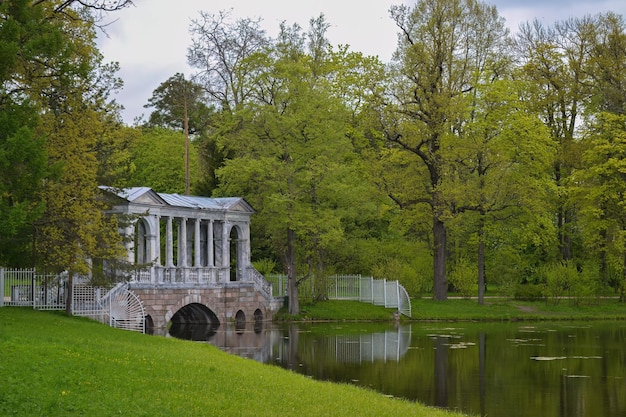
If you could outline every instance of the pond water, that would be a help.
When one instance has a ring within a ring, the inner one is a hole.
[[[402,325],[363,323],[333,323],[277,326],[268,324],[236,328],[225,326],[216,329],[201,327],[171,328],[169,333],[183,338],[206,341],[228,352],[266,363],[275,364],[316,379],[349,383],[374,389],[386,395],[414,400],[430,405],[482,416],[603,417],[626,416],[626,322],[595,322],[572,322],[460,323],[417,323]]]

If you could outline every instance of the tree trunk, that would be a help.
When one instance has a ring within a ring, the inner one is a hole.
[[[74,282],[73,272],[69,271],[68,274],[68,278],[66,292],[66,306],[65,311],[68,316],[71,316],[73,313],[73,280]]]
[[[189,160],[189,125],[187,103],[187,98],[185,94],[184,98],[183,109],[183,124],[185,140],[185,191],[186,195],[190,195],[190,183]]]
[[[299,305],[296,270],[295,249],[295,231],[291,229],[288,229],[287,234],[287,264],[288,286],[288,291],[289,303],[288,310],[290,315],[295,315],[299,314]]]
[[[485,278],[485,260],[484,225],[484,214],[481,215],[478,232],[479,243],[478,248],[478,304],[483,306],[484,302]]]
[[[433,224],[434,252],[434,300],[439,301],[443,301],[447,300],[447,289],[446,266],[446,232],[444,223],[440,219],[438,215],[435,214]]]
[[[622,281],[619,285],[619,295],[620,293],[619,301],[625,304],[626,300],[626,250],[623,254],[623,266]]]
[[[478,304],[483,306],[484,302],[485,277],[485,271],[484,248],[485,245],[481,235],[479,243],[478,252]]]

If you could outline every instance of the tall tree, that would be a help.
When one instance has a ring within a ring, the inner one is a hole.
[[[576,194],[581,202],[582,220],[579,225],[585,232],[588,250],[599,259],[601,269],[605,274],[609,270],[621,271],[621,278],[617,284],[621,301],[626,301],[626,116],[602,112],[587,126],[584,140],[587,145],[583,155],[584,169],[576,171],[573,175],[576,181]]]
[[[604,111],[616,114],[626,114],[626,24],[623,17],[612,13],[599,16],[599,33],[592,51],[590,76],[593,80],[594,92],[594,103],[600,111]]]
[[[528,99],[549,129],[554,142],[557,144],[558,152],[553,171],[553,176],[557,189],[555,205],[555,214],[559,236],[561,257],[565,260],[573,258],[573,241],[576,237],[575,230],[576,206],[570,195],[569,179],[574,169],[580,165],[580,147],[576,132],[585,106],[589,104],[592,92],[591,67],[592,50],[595,44],[598,31],[597,18],[587,16],[556,22],[552,27],[546,27],[537,20],[521,25],[516,41],[522,64],[524,77],[529,81]]]
[[[453,215],[462,217],[461,221],[469,220],[471,233],[477,242],[478,288],[478,302],[483,305],[485,284],[485,260],[486,244],[490,230],[497,229],[499,224],[513,217],[519,220],[524,212],[541,214],[551,191],[549,169],[554,159],[554,149],[547,130],[540,120],[526,108],[519,95],[522,85],[508,80],[487,81],[475,87],[466,123],[445,152],[447,160],[454,162],[441,185],[451,202]]]
[[[99,153],[103,139],[101,135],[111,121],[119,120],[118,106],[108,99],[111,89],[119,85],[114,74],[116,66],[102,64],[102,57],[96,49],[94,20],[86,10],[67,7],[55,15],[55,4],[41,2],[36,6],[42,9],[42,18],[33,24],[44,24],[46,20],[55,22],[57,30],[58,53],[30,73],[29,86],[36,93],[31,96],[42,109],[37,129],[40,134],[47,137],[48,174],[42,193],[46,211],[37,223],[36,248],[39,255],[38,262],[49,270],[58,271],[67,270],[69,274],[67,311],[71,313],[72,283],[76,275],[89,273],[89,259],[100,258],[118,258],[123,252],[115,218],[105,217],[103,200],[99,198],[98,181],[99,175],[105,175],[98,163]]]
[[[413,9],[406,6],[395,6],[391,8],[391,15],[400,31],[392,68],[394,80],[383,103],[382,129],[389,143],[415,156],[427,171],[428,190],[424,193],[407,197],[399,203],[406,207],[421,203],[429,204],[432,221],[432,240],[434,256],[434,300],[447,300],[446,255],[446,236],[445,213],[447,208],[446,197],[441,190],[446,162],[442,153],[442,145],[453,132],[464,113],[464,96],[471,92],[477,82],[476,74],[490,69],[492,73],[498,73],[499,60],[495,59],[508,35],[502,18],[498,16],[496,8],[473,0],[420,0]]]
[[[45,136],[36,132],[39,116],[37,103],[29,98],[27,93],[29,88],[27,74],[40,66],[38,63],[55,57],[59,52],[55,40],[60,38],[60,31],[55,23],[43,19],[43,11],[39,8],[31,7],[30,1],[0,2],[0,170],[4,173],[0,177],[0,263],[5,265],[32,266],[32,223],[41,216],[44,207],[40,196],[42,181],[46,174],[46,151]]]
[[[185,194],[190,195],[190,135],[198,132],[204,120],[208,118],[208,108],[202,103],[202,87],[192,81],[186,80],[184,74],[178,73],[171,77],[154,90],[152,96],[145,107],[154,107],[155,111],[150,114],[149,125],[181,128],[185,138]]]
[[[163,128],[144,128],[139,131],[135,132],[135,136],[130,147],[134,168],[128,179],[128,186],[148,186],[160,192],[171,193],[186,193],[186,165],[184,157],[186,153],[186,140],[182,133]],[[190,161],[191,185],[198,181],[198,153],[196,144],[192,143],[189,149]]]
[[[192,21],[190,30],[192,37],[192,43],[188,50],[187,56],[189,64],[200,71],[196,74],[197,81],[203,86],[211,102],[220,110],[232,110],[249,99],[252,93],[251,86],[248,82],[256,68],[248,58],[254,54],[263,50],[268,45],[268,40],[257,19],[239,19],[233,22],[229,12],[221,11],[217,14],[211,14],[204,12],[200,12],[200,18]]]
[[[325,249],[340,240],[343,232],[341,221],[341,193],[350,189],[346,182],[353,177],[351,162],[352,150],[349,138],[345,134],[346,113],[343,104],[332,95],[327,80],[313,71],[321,66],[305,51],[306,36],[299,27],[283,25],[275,46],[264,55],[255,57],[255,62],[262,65],[256,72],[257,76],[251,80],[253,101],[249,101],[234,116],[236,121],[231,126],[238,126],[223,138],[227,146],[234,150],[235,154],[219,171],[220,187],[218,191],[225,194],[242,193],[255,207],[275,250],[281,255],[288,277],[289,314],[299,314],[298,284],[312,273],[323,267]],[[301,266],[308,271],[303,274],[296,273]]]

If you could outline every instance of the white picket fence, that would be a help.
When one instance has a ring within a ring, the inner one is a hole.
[[[115,288],[97,287],[88,285],[87,280],[82,278],[75,278],[73,285],[72,298],[72,315],[88,317],[114,327],[141,332],[145,332],[145,317],[143,306],[138,298],[128,289],[126,284],[118,284]],[[65,310],[67,298],[67,274],[38,274],[35,269],[10,269],[0,268],[0,307],[11,306],[31,307],[38,310]]]
[[[396,280],[376,279],[359,275],[335,275],[325,278],[323,282],[311,280],[310,284],[306,282],[299,286],[299,293],[314,298],[321,296],[336,300],[353,300],[370,303],[388,308],[395,308],[403,315],[411,317],[411,303],[407,290]],[[274,296],[285,296],[287,289],[287,278],[284,274],[266,276],[267,280],[273,284]]]

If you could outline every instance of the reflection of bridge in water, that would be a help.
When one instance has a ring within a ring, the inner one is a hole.
[[[411,339],[411,326],[399,326],[395,329],[386,331],[381,333],[377,333],[354,335],[344,335],[328,336],[325,338],[326,344],[325,348],[327,353],[335,356],[337,362],[344,363],[352,363],[373,362],[378,360],[387,361],[399,361],[406,353],[410,345]]]
[[[169,335],[180,338],[207,342],[229,353],[248,358],[264,363],[279,363],[288,367],[297,366],[299,362],[307,358],[342,363],[358,364],[363,362],[388,361],[399,361],[408,351],[411,341],[411,326],[397,326],[381,332],[346,335],[315,333],[300,330],[296,324],[286,328],[279,328],[267,323],[250,323],[242,326],[228,325],[215,328],[194,325],[172,326],[169,331]]]

